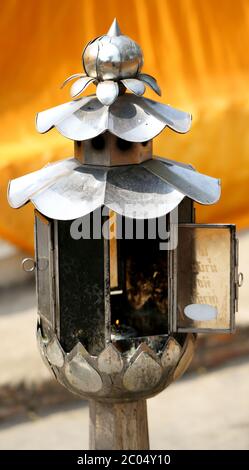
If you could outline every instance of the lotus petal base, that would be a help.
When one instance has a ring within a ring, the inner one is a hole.
[[[42,325],[38,324],[37,335],[39,349],[43,359],[61,384],[74,393],[85,399],[96,399],[100,401],[133,401],[154,396],[183,374],[192,359],[196,337],[192,334],[171,336],[149,337],[140,342],[139,346],[134,348],[135,342],[131,346],[130,350],[125,353],[120,353],[115,344],[109,343],[103,351],[97,356],[90,355],[80,342],[68,353],[64,351],[57,338],[52,331],[43,338]]]

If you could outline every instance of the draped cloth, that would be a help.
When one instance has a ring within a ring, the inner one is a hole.
[[[197,206],[197,222],[237,223],[240,228],[247,227],[249,223],[247,195],[249,187],[249,133],[248,129],[249,107],[249,56],[247,52],[249,41],[249,0],[243,0],[207,0],[127,0],[123,3],[118,0],[2,0],[0,22],[0,100],[1,106],[0,149],[0,236],[27,250],[33,250],[33,209],[30,204],[19,210],[10,209],[6,199],[6,191],[8,180],[38,169],[48,162],[73,155],[73,144],[54,130],[44,135],[37,134],[34,125],[35,112],[69,101],[68,88],[60,90],[60,85],[68,75],[82,71],[81,56],[83,46],[91,39],[106,32],[115,16],[118,20],[122,31],[140,44],[144,53],[144,72],[154,75],[162,89],[162,97],[158,100],[193,114],[193,128],[187,135],[176,134],[168,129],[154,140],[154,154],[193,164],[199,172],[222,178],[222,196],[219,203],[211,207]],[[156,99],[152,92],[147,92],[149,98]],[[95,92],[93,87],[88,92]]]

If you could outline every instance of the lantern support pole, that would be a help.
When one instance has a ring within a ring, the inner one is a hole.
[[[140,400],[131,402],[113,403],[99,402],[92,399],[89,403],[90,420],[89,439],[89,446],[90,450],[149,450],[149,435],[148,430],[147,407],[146,400]]]

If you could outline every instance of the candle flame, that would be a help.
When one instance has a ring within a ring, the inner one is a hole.
[[[119,326],[120,322],[120,320],[118,318],[115,322],[116,326]]]

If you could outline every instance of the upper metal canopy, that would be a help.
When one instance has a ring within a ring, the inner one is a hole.
[[[67,78],[62,85],[71,84],[70,94],[75,101],[63,104],[39,113],[36,122],[37,130],[42,133],[56,127],[61,134],[73,140],[80,141],[93,138],[107,130],[125,140],[136,142],[142,142],[152,139],[167,126],[176,132],[185,133],[191,128],[191,118],[189,114],[150,100],[141,98],[148,86],[160,96],[161,91],[154,77],[145,73],[141,73],[143,62],[143,55],[140,46],[130,38],[122,34],[116,19],[115,18],[107,34],[100,36],[89,42],[83,51],[82,58],[84,73],[76,73]],[[96,85],[96,95],[94,95],[79,99],[80,95],[85,91],[90,84]]]
[[[50,218],[61,220],[70,220],[84,216],[100,206],[105,205],[116,212],[127,217],[141,219],[159,217],[173,210],[186,195],[203,204],[213,204],[220,198],[220,180],[196,172],[189,166],[168,160],[156,159],[150,160],[141,164],[118,167],[101,167],[82,165],[78,160],[71,158],[47,166],[42,169],[11,181],[9,186],[8,199],[11,206],[17,208],[22,206],[30,200],[41,213]]]
[[[152,139],[166,127],[180,133],[185,133],[190,129],[191,123],[191,115],[154,101],[126,93],[125,95],[119,96],[115,102],[109,107],[102,105],[94,95],[60,105],[37,114],[36,125],[38,131],[42,133],[46,132],[55,127],[64,136],[70,139],[80,141],[90,139],[95,137],[107,130],[119,137],[125,140],[136,142],[142,142]]]

